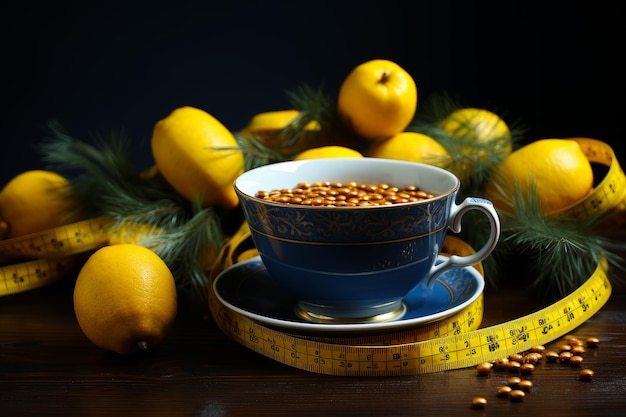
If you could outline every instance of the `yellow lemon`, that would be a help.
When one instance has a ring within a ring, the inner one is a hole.
[[[437,141],[431,137],[421,133],[413,132],[402,132],[389,138],[378,141],[371,144],[365,153],[367,156],[372,157],[410,161],[429,164],[441,167],[446,167],[450,162],[450,156],[447,150]]]
[[[340,88],[338,96],[338,111],[340,116],[344,121],[356,134],[365,139],[377,139],[390,137],[403,131],[414,118],[418,99],[416,83],[408,72],[394,62],[382,59],[377,59],[363,63],[354,68],[344,80]]]
[[[526,199],[529,195],[530,191],[534,186],[537,200],[545,214],[552,214],[564,209],[578,202],[589,194],[593,187],[593,171],[590,163],[577,142],[566,139],[542,139],[528,144],[513,152],[497,167],[487,183],[485,197],[493,201],[495,206],[506,211],[513,211],[512,202],[516,195],[516,185]]]
[[[245,127],[240,130],[239,134],[244,137],[251,136],[258,140],[266,146],[272,148],[277,149],[284,153],[295,153],[300,152],[309,147],[319,138],[321,131],[321,125],[315,120],[309,122],[304,127],[300,137],[292,144],[285,144],[292,139],[296,133],[295,126],[293,130],[286,128],[300,116],[300,111],[292,109],[286,110],[272,111],[260,113],[253,116]]]
[[[76,212],[77,202],[72,193],[71,185],[67,179],[55,172],[44,170],[30,170],[21,173],[10,180],[0,192],[0,219],[6,222],[6,238],[13,238],[61,226],[79,220]]]
[[[511,133],[509,128],[505,121],[496,114],[487,110],[478,108],[463,108],[455,111],[450,114],[440,122],[440,127],[450,136],[454,138],[460,138],[461,153],[465,154],[484,155],[487,153],[494,154],[503,159],[511,153],[512,149]],[[486,146],[489,147],[487,152],[484,151]]]
[[[270,144],[279,144],[281,139],[288,139],[288,137],[276,136],[300,115],[300,111],[292,109],[289,110],[285,110],[265,112],[254,115],[240,133],[244,134],[252,134]],[[310,132],[315,132],[322,129],[317,121],[310,121],[305,127],[305,131]]]
[[[134,244],[121,244],[103,247],[90,256],[81,269],[76,280],[73,297],[75,315],[84,334],[97,346],[123,355],[151,348],[157,345],[164,339],[174,322],[177,314],[177,295],[175,281],[168,267],[156,253],[142,246]]]
[[[227,208],[235,208],[239,203],[233,188],[233,181],[244,171],[244,157],[233,134],[218,120],[208,113],[195,107],[185,106],[176,109],[166,117],[155,124],[151,140],[152,153],[158,170],[174,189],[189,201],[199,197],[204,207],[218,205]]]
[[[325,158],[361,158],[364,156],[358,151],[351,148],[340,146],[330,145],[328,146],[324,146],[308,149],[298,154],[294,158],[294,160],[316,159]]]
[[[264,139],[270,139],[280,131],[290,124],[300,113],[298,110],[293,109],[283,110],[264,112],[254,115],[240,132],[250,133]]]

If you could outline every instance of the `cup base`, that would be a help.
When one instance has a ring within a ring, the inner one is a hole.
[[[360,315],[352,315],[344,313],[340,315],[334,314],[330,312],[322,311],[325,309],[315,308],[311,308],[310,304],[303,302],[297,302],[294,309],[297,316],[309,322],[316,323],[338,324],[355,323],[376,323],[393,321],[402,318],[405,314],[407,309],[404,303],[400,301],[397,306],[391,310],[387,309],[383,312],[377,312],[379,309],[371,309],[376,314],[362,316]]]

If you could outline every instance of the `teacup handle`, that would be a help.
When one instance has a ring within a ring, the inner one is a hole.
[[[440,273],[449,268],[455,266],[470,266],[475,265],[482,261],[493,251],[497,244],[500,236],[501,228],[499,217],[491,201],[483,198],[475,197],[468,197],[458,206],[455,202],[451,208],[448,226],[453,232],[457,233],[461,232],[462,226],[462,218],[464,214],[471,210],[478,210],[483,212],[488,218],[490,225],[490,233],[487,241],[481,249],[470,255],[464,256],[452,255],[443,262],[432,267],[429,273],[429,277],[427,281],[427,286],[430,287],[435,279]]]

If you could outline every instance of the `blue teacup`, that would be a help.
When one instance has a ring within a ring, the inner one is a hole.
[[[235,188],[255,245],[269,273],[298,300],[297,313],[308,320],[323,322],[367,322],[399,319],[404,311],[403,298],[420,286],[428,288],[438,274],[450,267],[475,265],[487,257],[496,246],[500,233],[500,220],[491,202],[482,198],[469,197],[457,205],[455,200],[460,187],[460,180],[448,170],[425,164],[375,158],[334,158],[283,162],[267,165],[247,171],[235,180]],[[411,184],[435,196],[426,200],[378,206],[333,207],[290,204],[265,200],[256,196],[259,191],[296,188],[298,184],[325,181],[347,183],[386,184],[402,188]],[[470,210],[479,210],[485,214],[490,223],[490,235],[483,247],[470,256],[452,256],[436,264],[448,229],[460,233],[462,216]]]

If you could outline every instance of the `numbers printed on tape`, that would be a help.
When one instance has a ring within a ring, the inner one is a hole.
[[[106,217],[91,219],[48,230],[32,235],[4,240],[0,240],[0,259],[6,259],[19,257],[24,258],[50,258],[75,254],[97,248],[106,244],[109,238],[107,233],[110,220]]]
[[[421,327],[400,333],[356,338],[329,338],[291,335],[262,325],[221,305],[214,293],[210,292],[210,308],[217,325],[237,342],[257,352],[287,365],[312,372],[336,375],[363,376],[413,375],[468,367],[526,350],[535,345],[548,343],[572,331],[591,317],[608,301],[612,289],[607,274],[608,264],[603,260],[588,280],[572,294],[541,310],[523,317],[483,329],[479,328],[483,313],[482,296],[455,316]],[[609,213],[626,204],[626,178],[609,146],[597,140],[582,138],[576,139],[591,162],[603,164],[610,167],[606,176],[582,203],[568,210],[566,214],[578,218]],[[225,248],[223,268],[236,261],[235,250],[237,245],[243,241],[246,231],[241,229],[231,241],[235,247]],[[463,251],[465,242],[455,239],[449,242],[452,252]]]
[[[590,318],[608,301],[612,289],[607,274],[608,263],[603,260],[585,283],[570,295],[543,309],[520,318],[486,328],[480,328],[483,312],[483,295],[454,316],[423,326],[389,334],[343,337],[306,336],[290,334],[276,329],[266,327],[222,305],[210,287],[209,305],[213,318],[220,329],[237,342],[263,355],[290,366],[313,372],[333,375],[366,376],[414,375],[468,367],[529,349],[534,345],[547,343],[570,332]],[[37,259],[0,267],[0,296],[37,288],[57,280],[75,266],[75,255],[96,249],[109,243],[110,218],[97,218],[69,225],[21,238],[0,241],[0,259],[33,258]],[[585,200],[564,213],[576,218],[626,212],[626,176],[617,161],[613,151],[607,144],[593,139],[576,138],[590,161],[610,167],[605,177]],[[214,267],[211,276],[235,262],[237,246],[246,239],[248,230],[241,228],[224,248],[220,263]],[[454,252],[462,253],[467,248],[465,242],[453,238],[449,243]]]
[[[66,256],[52,259],[40,259],[11,265],[0,268],[0,295],[5,295],[17,293],[47,285],[56,281],[72,270],[77,264],[77,258],[74,256]]]
[[[210,298],[211,313],[220,329],[241,344],[263,355],[290,366],[313,372],[333,375],[366,376],[414,375],[468,367],[526,350],[534,345],[547,343],[570,332],[592,316],[607,302],[611,292],[611,286],[606,273],[607,262],[603,262],[583,285],[567,297],[550,306],[531,314],[499,325],[478,329],[482,315],[482,300],[474,303],[455,316],[427,326],[405,331],[401,338],[395,334],[380,336],[353,338],[304,337],[285,333],[262,325],[221,305],[213,292]]]
[[[0,296],[21,292],[41,287],[57,281],[75,266],[75,255],[99,248],[107,244],[109,237],[107,232],[110,222],[109,218],[103,217],[79,222],[19,238],[0,240],[0,260],[14,259],[29,260],[0,267]]]
[[[573,139],[578,143],[590,162],[607,166],[609,169],[603,180],[592,191],[582,202],[568,209],[562,213],[572,217],[581,219],[594,215],[599,215],[607,213],[626,201],[626,177],[611,147],[605,143],[594,139],[584,138]]]

